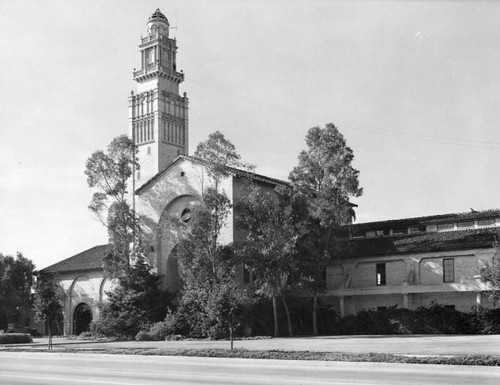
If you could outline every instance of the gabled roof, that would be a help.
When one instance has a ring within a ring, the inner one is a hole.
[[[43,271],[55,273],[60,273],[80,271],[101,270],[103,263],[103,258],[106,256],[110,249],[110,245],[99,245],[91,248],[54,264],[42,270]]]
[[[479,219],[485,219],[489,218],[500,217],[500,209],[490,209],[492,210],[478,211],[471,211],[467,212],[446,214],[399,219],[382,221],[360,223],[352,225],[352,230],[353,232],[371,229],[375,230],[378,229],[404,227],[409,227],[407,226],[422,224],[420,225],[435,224],[449,222],[456,222]]]
[[[353,239],[345,242],[346,253],[347,258],[366,257],[397,254],[412,254],[432,252],[467,250],[495,247],[496,243],[500,240],[500,228],[493,227],[489,228],[455,231],[424,233],[390,237]]]
[[[162,171],[158,173],[147,181],[140,187],[136,191],[136,195],[141,193],[156,180],[160,178],[163,175],[176,164],[182,160],[186,160],[196,164],[204,166],[209,168],[216,167],[214,163],[198,158],[192,156],[184,155],[180,155],[166,168]],[[245,178],[277,186],[280,185],[287,186],[290,184],[285,181],[268,177],[263,175],[227,166],[222,166],[225,171],[229,174],[239,178]]]

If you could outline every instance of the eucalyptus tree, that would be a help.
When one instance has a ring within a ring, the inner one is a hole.
[[[137,235],[140,230],[134,211],[130,204],[128,184],[132,175],[133,167],[139,167],[136,157],[136,149],[133,141],[126,136],[122,135],[113,139],[105,152],[101,150],[95,152],[87,159],[85,173],[87,177],[87,182],[90,187],[96,190],[88,207],[107,229],[111,251],[104,261],[104,268],[107,274],[115,278],[128,274],[130,267],[131,245],[137,246]]]
[[[290,288],[291,276],[296,268],[296,243],[297,235],[286,203],[279,191],[266,191],[250,182],[248,195],[242,197],[238,205],[239,228],[247,232],[246,239],[237,245],[240,258],[254,273],[255,279],[256,292],[261,295],[272,300],[275,338],[279,335],[279,330],[277,308],[277,298],[281,297],[286,313],[289,336],[293,335],[293,331],[290,314],[286,299],[287,294]]]
[[[349,223],[355,215],[350,199],[363,195],[363,190],[359,186],[359,171],[353,167],[352,163],[354,159],[353,151],[347,145],[346,140],[333,123],[327,123],[324,128],[314,127],[309,130],[305,138],[307,149],[299,153],[298,164],[289,175],[292,188],[290,193],[294,208],[294,219],[300,238],[299,247],[302,265],[301,267],[303,288],[311,293],[313,298],[312,322],[314,335],[318,334],[317,325],[318,295],[326,289],[326,267],[335,255],[337,248],[335,234],[341,225]]]

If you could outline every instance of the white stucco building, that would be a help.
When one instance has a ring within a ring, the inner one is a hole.
[[[433,301],[465,311],[477,304],[484,304],[487,287],[476,278],[482,265],[491,260],[496,251],[495,245],[500,233],[500,210],[486,211],[384,221],[346,226],[343,237],[344,251],[326,270],[327,291],[321,300],[333,305],[342,316],[355,313],[362,309],[395,306],[411,308],[429,304]],[[138,89],[129,97],[129,134],[138,147],[140,170],[136,170],[133,183],[136,209],[139,214],[145,216],[151,236],[151,263],[162,277],[161,286],[174,292],[180,288],[174,244],[161,233],[162,223],[168,215],[178,216],[181,221],[193,203],[200,200],[202,193],[212,182],[208,172],[210,163],[189,156],[188,101],[186,93],[180,94],[179,87],[185,76],[176,66],[177,42],[169,37],[169,21],[158,9],[148,20],[145,37],[141,37],[139,42],[140,68],[132,73]],[[94,247],[46,268],[56,274],[61,286],[65,321],[59,330],[66,335],[77,334],[87,329],[90,322],[99,319],[98,303],[104,300],[112,284],[102,271],[102,260],[109,250],[107,244]],[[245,179],[249,178],[269,191],[286,182],[228,167],[229,177],[222,182],[221,188],[234,204],[245,192]],[[225,243],[237,241],[244,236],[235,226],[234,220],[236,213],[232,212],[221,235]],[[237,279],[244,285],[246,279],[242,268]]]

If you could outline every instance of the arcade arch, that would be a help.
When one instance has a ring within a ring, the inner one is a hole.
[[[84,332],[89,331],[90,327],[90,322],[91,324],[93,318],[92,311],[89,305],[85,303],[79,303],[75,308],[73,316],[74,324],[73,329],[73,334],[78,335]]]

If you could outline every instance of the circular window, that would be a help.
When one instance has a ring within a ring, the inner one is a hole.
[[[189,208],[185,208],[181,213],[181,221],[184,223],[188,223],[191,219],[191,210]]]

